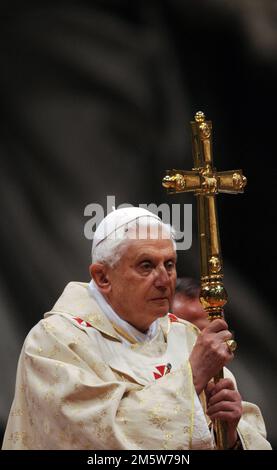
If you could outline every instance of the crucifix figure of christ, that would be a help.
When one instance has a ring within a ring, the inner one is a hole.
[[[194,167],[191,171],[179,170],[167,170],[167,174],[164,178],[162,184],[172,194],[184,192],[194,192],[197,198],[198,222],[198,229],[200,249],[201,283],[200,301],[207,313],[210,320],[224,317],[224,306],[227,301],[227,293],[223,284],[223,267],[216,206],[216,195],[221,192],[235,194],[242,193],[247,181],[241,170],[233,170],[218,172],[213,165],[212,148],[212,121],[206,121],[204,113],[200,111],[195,114],[195,120],[191,122]],[[226,434],[224,422],[217,421],[215,428],[218,449],[226,449]],[[232,339],[227,341],[228,346],[233,352],[236,348],[236,342]],[[214,378],[215,382],[223,378],[223,370]]]

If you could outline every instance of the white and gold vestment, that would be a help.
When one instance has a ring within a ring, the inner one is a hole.
[[[31,330],[26,339],[20,357],[17,374],[15,397],[11,410],[2,449],[168,449],[172,450],[201,449],[212,449],[214,444],[208,421],[200,402],[205,407],[203,397],[198,398],[194,388],[188,358],[198,333],[196,326],[170,315],[159,320],[156,335],[148,342],[126,344],[117,328],[112,325],[93,298],[86,283],[70,282],[52,310]],[[263,419],[257,406],[243,402],[244,413],[237,427],[244,449],[271,449],[266,439]]]

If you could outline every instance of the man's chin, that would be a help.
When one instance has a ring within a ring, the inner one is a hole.
[[[158,318],[163,317],[169,313],[169,309],[170,307],[168,299],[156,299],[152,301],[151,302],[151,308],[150,306],[151,312],[151,316],[154,317]],[[148,306],[149,308],[149,303]]]
[[[166,307],[162,307],[158,308],[153,312],[156,317],[159,318],[166,316],[169,312],[168,306]]]

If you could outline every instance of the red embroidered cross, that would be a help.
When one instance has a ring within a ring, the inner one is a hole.
[[[77,324],[81,324],[79,325],[87,327],[92,327],[92,325],[88,322],[87,322],[82,319],[78,317],[74,317],[73,319],[79,323]]]
[[[156,380],[160,378],[169,373],[172,367],[170,363],[169,363],[165,365],[160,365],[155,367],[155,369],[159,372],[153,372],[154,377]]]

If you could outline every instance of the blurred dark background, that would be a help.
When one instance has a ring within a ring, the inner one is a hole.
[[[277,425],[275,405],[277,387],[276,368],[277,363],[275,297],[276,245],[276,212],[275,208],[276,164],[277,2],[273,0],[164,0],[132,2],[123,0],[56,2],[52,7],[41,1],[36,5],[26,0],[23,6],[12,1],[1,3],[0,46],[1,71],[0,76],[0,211],[1,217],[0,350],[1,372],[0,423],[3,433],[14,390],[17,360],[26,334],[53,304],[67,283],[72,280],[89,280],[90,242],[84,235],[85,218],[83,209],[90,203],[106,204],[106,195],[114,195],[117,203],[192,203],[196,223],[194,196],[167,196],[160,183],[166,168],[191,169],[190,122],[197,110],[203,110],[214,126],[214,162],[219,170],[242,168],[249,179],[245,194],[237,196],[222,195],[217,199],[225,268],[225,283],[230,299],[225,314],[240,346],[231,368],[235,372],[242,397],[258,404],[262,409],[271,443],[277,449]],[[197,236],[195,231],[191,250],[179,254],[178,270],[180,275],[199,276]]]

